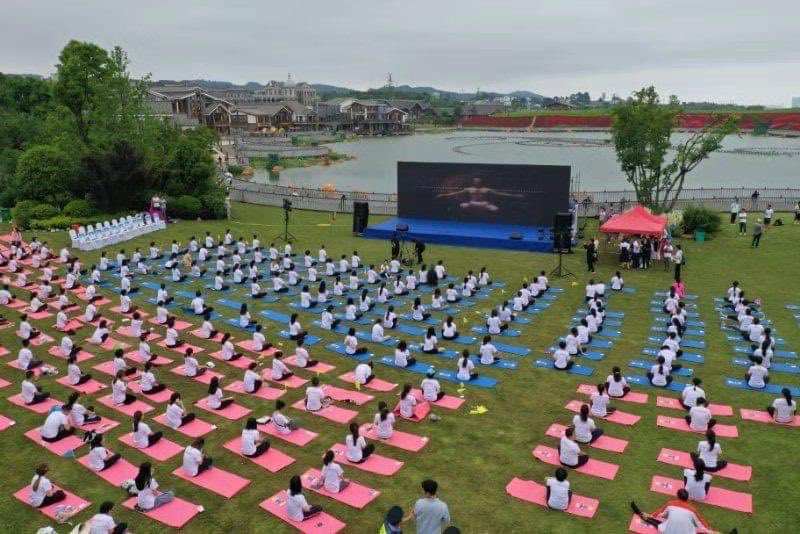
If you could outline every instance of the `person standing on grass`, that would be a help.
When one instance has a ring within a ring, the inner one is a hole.
[[[759,246],[761,237],[763,233],[763,227],[760,217],[756,223],[753,227],[752,235],[751,248],[758,248]]]
[[[740,206],[738,197],[734,197],[734,199],[730,205],[730,224],[735,224],[737,216],[740,210]]]
[[[747,213],[746,208],[742,207],[739,212],[738,216],[739,226],[739,235],[745,235],[746,233],[747,217]]]
[[[594,241],[592,239],[583,246],[586,250],[586,254],[587,270],[592,273],[595,273],[594,263],[597,261],[597,252]]]
[[[681,269],[684,262],[684,257],[682,247],[680,244],[678,244],[675,251],[674,258],[675,269],[674,276],[675,279],[681,279]]]
[[[412,518],[416,520],[416,530],[417,534],[440,534],[442,531],[442,527],[450,523],[451,518],[447,504],[440,500],[437,496],[438,484],[434,480],[426,479],[421,484],[424,496],[417,500],[413,508],[403,520],[403,523],[409,522]]]

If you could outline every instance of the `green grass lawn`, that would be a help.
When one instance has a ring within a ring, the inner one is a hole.
[[[672,276],[658,265],[648,271],[625,272],[626,285],[638,289],[635,295],[614,295],[609,306],[625,313],[623,334],[602,362],[588,362],[597,372],[588,378],[532,368],[532,360],[565,331],[571,314],[583,300],[583,287],[588,279],[582,254],[565,257],[565,263],[578,277],[551,281],[566,289],[554,305],[523,329],[523,337],[509,342],[531,346],[533,357],[521,358],[517,371],[486,370],[501,381],[494,391],[467,387],[467,404],[458,412],[434,409],[442,421],[398,424],[399,429],[431,437],[429,445],[417,454],[378,445],[378,452],[406,462],[399,474],[388,479],[345,467],[347,477],[381,491],[381,497],[360,512],[310,492],[308,498],[348,524],[348,532],[376,532],[386,509],[397,503],[408,509],[419,495],[419,481],[430,476],[440,482],[440,496],[449,504],[454,523],[465,532],[625,532],[630,518],[629,500],[636,499],[643,509],[656,509],[667,498],[649,492],[650,478],[656,474],[680,478],[680,469],[655,462],[661,446],[693,451],[699,436],[656,428],[655,417],[670,411],[654,407],[656,391],[648,388],[649,404],[618,403],[619,408],[643,416],[634,428],[599,422],[609,435],[631,441],[624,455],[588,449],[592,457],[621,465],[616,480],[607,481],[574,473],[569,476],[575,493],[600,499],[600,509],[592,521],[546,510],[506,496],[504,488],[514,476],[541,481],[554,470],[533,460],[530,452],[537,443],[557,447],[557,441],[543,434],[551,423],[569,424],[572,414],[563,408],[568,400],[583,398],[574,391],[580,382],[601,382],[614,364],[624,367],[630,358],[639,358],[652,322],[647,305],[654,291],[668,287]],[[712,402],[761,409],[773,400],[771,395],[729,389],[722,384],[726,376],[741,376],[744,370],[731,366],[731,345],[717,327],[711,297],[723,294],[732,279],[738,279],[751,297],[761,297],[765,311],[794,350],[800,346],[797,323],[783,304],[800,301],[798,274],[800,227],[791,225],[768,230],[758,251],[749,248],[749,238],[738,237],[732,226],[724,224],[721,234],[704,244],[683,240],[687,262],[683,275],[690,293],[699,293],[698,308],[707,325],[706,365],[693,365]],[[329,445],[344,439],[346,428],[311,415],[303,415],[303,424],[321,435],[303,450],[275,439],[272,443],[298,460],[295,464],[274,475],[224,450],[221,445],[239,434],[244,421],[230,422],[199,410],[200,417],[220,427],[207,436],[206,449],[220,467],[250,479],[253,484],[229,501],[176,478],[168,473],[180,465],[180,456],[156,467],[160,486],[206,508],[187,528],[186,532],[289,532],[293,529],[259,509],[258,502],[286,487],[290,476],[320,465],[320,457]],[[700,505],[701,512],[720,531],[739,526],[740,532],[778,532],[797,522],[798,478],[792,465],[800,453],[799,431],[743,421],[735,415],[719,422],[739,425],[740,439],[720,439],[727,460],[754,466],[753,481],[742,483],[715,477],[713,485],[754,494],[753,516]],[[18,424],[0,434],[0,464],[5,472],[0,493],[0,532],[29,532],[48,523],[43,515],[11,498],[13,492],[29,483],[36,464],[49,462],[52,481],[93,502],[92,511],[77,516],[85,520],[104,499],[122,503],[126,493],[105,483],[72,460],[57,458],[22,435],[44,419],[0,400],[0,413],[15,419]],[[350,216],[294,211],[290,229],[297,236],[295,251],[316,250],[324,243],[333,259],[357,249],[364,261],[376,263],[388,256],[389,243],[352,237]],[[505,296],[524,278],[555,267],[556,257],[549,255],[428,245],[426,260],[443,259],[450,273],[459,274],[486,265],[495,279],[510,283]],[[282,228],[282,210],[235,204],[232,222],[182,222],[123,245],[128,252],[155,239],[166,248],[173,238],[187,244],[191,235],[201,236],[208,228],[216,235],[231,227],[235,237],[258,234],[266,245]],[[100,405],[99,413],[125,423],[111,432],[105,444],[135,464],[150,459],[116,440],[129,430],[127,418]],[[205,396],[205,387],[161,369],[156,375],[171,388],[180,390],[187,404]],[[163,527],[117,505],[115,519],[128,522],[136,533],[164,531]],[[326,351],[320,343],[311,354],[338,367],[326,381],[343,386],[334,376],[353,369],[354,363]],[[618,267],[612,251],[602,254],[596,277],[607,281]],[[3,363],[0,376],[15,383],[0,391],[0,398],[18,393],[20,374]],[[395,382],[418,381],[422,377],[376,366],[377,376]],[[237,396],[237,402],[253,408],[256,416],[270,413],[273,405]],[[3,360],[14,358],[19,345],[11,329],[0,331],[0,341],[13,352]],[[44,377],[41,384],[58,399],[66,399],[69,390]],[[66,240],[65,233],[46,234],[45,238],[57,250]],[[773,372],[773,383],[799,384],[797,377]],[[376,401],[360,409],[359,423],[373,418]],[[35,354],[58,366],[63,377],[65,364],[40,349]],[[289,390],[284,397],[288,405],[302,397],[302,390]],[[166,437],[184,445],[189,439],[166,428]],[[240,379],[240,371],[218,364],[229,379]],[[312,316],[303,315],[303,324],[317,336],[321,332],[311,326]],[[83,363],[84,371],[106,358],[106,354]],[[484,415],[468,415],[477,404],[489,409]],[[88,266],[100,255],[96,252],[81,255]],[[467,310],[462,316],[477,325],[478,316]],[[53,336],[49,320],[35,323]],[[375,394],[377,400],[395,401],[392,394]],[[440,363],[445,360],[423,355],[421,361]],[[503,296],[495,289],[491,303],[496,305]],[[327,335],[325,341],[340,341],[339,334]],[[270,306],[288,312],[284,301]],[[268,340],[276,325],[266,322]],[[384,356],[391,350],[371,347]],[[444,384],[445,389],[454,394],[456,386]],[[219,309],[229,319],[233,310]],[[111,258],[120,247],[108,251]]]

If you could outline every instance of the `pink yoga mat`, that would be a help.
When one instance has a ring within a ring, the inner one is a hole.
[[[335,366],[327,364],[328,363],[319,362],[313,366],[309,366],[302,368],[310,372],[319,373],[326,373],[330,371],[335,369]],[[284,363],[290,366],[297,367],[297,360],[295,355],[291,355],[283,359]]]
[[[11,382],[8,381],[1,378],[0,379],[0,389],[7,387],[11,385]]]
[[[371,502],[380,495],[379,491],[369,488],[351,480],[346,488],[338,493],[332,493],[320,485],[321,473],[318,469],[308,469],[301,477],[303,487],[317,493],[352,507],[359,509],[363,509]]]
[[[203,384],[209,384],[212,378],[216,376],[221,379],[225,377],[225,375],[221,373],[210,370],[210,369],[201,375],[193,377],[186,377],[183,365],[181,365],[170,370],[173,373],[196,381]]]
[[[135,381],[129,382],[129,387],[132,392],[140,396],[141,398],[146,399],[152,402],[159,403],[168,402],[173,391],[168,388],[160,392],[153,394],[146,394],[141,392],[141,387],[139,383]]]
[[[645,522],[640,516],[636,515],[632,515],[628,530],[636,534],[657,534],[658,531],[657,528]]]
[[[138,473],[138,467],[133,465],[123,458],[119,460],[112,466],[99,472],[94,470],[89,467],[89,456],[88,454],[78,459],[79,463],[104,480],[115,486],[119,487],[124,480],[130,479],[134,479]]]
[[[269,356],[275,353],[277,349],[273,347],[259,351],[254,351],[254,343],[252,339],[248,339],[235,343],[235,345],[243,349],[257,354],[261,354]]]
[[[715,487],[712,480],[712,485],[705,499],[697,502],[741,512],[749,513],[753,513],[752,496],[751,494],[733,491]],[[684,481],[657,476],[653,476],[650,489],[652,492],[674,496],[677,490],[684,487]]]
[[[353,410],[346,409],[331,405],[324,407],[320,410],[315,412],[310,412],[305,409],[304,399],[300,399],[300,400],[291,405],[291,407],[304,412],[322,417],[335,422],[345,424],[350,422],[358,416],[358,412]]]
[[[437,401],[425,401],[421,389],[412,389],[412,394],[414,395],[418,402],[427,402],[433,405],[441,408],[454,410],[460,408],[466,401],[466,399],[448,395],[446,395]]]
[[[172,501],[153,510],[144,513],[142,514],[169,527],[180,528],[184,526],[200,512],[197,505],[176,497]],[[123,503],[124,507],[134,511],[137,501],[137,497],[132,497]]]
[[[693,462],[689,453],[665,448],[662,448],[657,459],[659,462],[684,468],[693,468]],[[750,480],[752,476],[752,467],[736,464],[728,463],[725,468],[714,472],[708,472],[713,476],[717,476],[745,482]]]
[[[628,445],[628,441],[603,435],[592,443],[588,445],[594,448],[622,454]],[[546,436],[554,437],[559,439],[563,436],[567,426],[559,424],[552,424],[546,431]]]
[[[91,502],[83,499],[61,488],[54,485],[54,488],[60,489],[65,493],[66,497],[64,500],[46,507],[36,509],[48,517],[55,520],[56,516],[56,510],[61,507],[70,506],[78,510],[83,510],[90,506]],[[30,487],[27,486],[14,493],[15,498],[29,506]]]
[[[187,436],[195,438],[203,436],[216,429],[216,425],[211,424],[196,418],[196,419],[173,430]],[[159,423],[170,428],[166,419],[166,413],[153,418],[153,420]]]
[[[82,362],[91,358],[94,356],[92,353],[82,350],[78,352],[76,359],[78,363]],[[48,354],[66,360],[68,357],[64,356],[59,347],[53,346],[48,349]]]
[[[0,347],[0,357],[3,357],[9,354],[10,354],[10,352],[7,348],[3,347]]]
[[[280,434],[272,423],[269,423],[265,425],[258,425],[259,431],[263,432],[273,437],[280,439],[297,446],[303,447],[318,437],[318,434],[307,429],[299,428],[288,434]]]
[[[132,316],[134,312],[138,312],[141,317],[145,318],[149,317],[149,313],[145,312],[145,311],[140,309],[136,309],[133,311],[123,312],[120,306],[117,306],[110,309],[110,311],[124,316]]]
[[[213,337],[203,337],[203,329],[196,329],[189,332],[196,338],[212,342],[218,342],[222,340],[223,334],[219,332]]]
[[[79,385],[73,385],[69,383],[68,377],[65,376],[55,380],[60,384],[85,394],[90,395],[98,392],[107,387],[106,385],[96,380],[91,379],[84,383]]]
[[[400,404],[398,403],[395,407],[393,411],[395,415],[407,421],[416,422],[422,421],[427,417],[431,410],[431,406],[430,403],[424,401],[414,406],[414,413],[413,417],[405,417],[400,414]]]
[[[42,440],[39,428],[38,427],[28,431],[24,434],[26,437],[57,455],[61,456],[69,450],[76,450],[84,444],[81,438],[76,435],[68,436],[52,443],[47,442]]]
[[[745,409],[740,409],[740,414],[742,419],[752,421],[764,423],[771,423],[778,426],[795,427],[800,427],[800,415],[795,415],[792,423],[778,423],[765,411],[761,411]]]
[[[209,356],[219,361],[231,366],[241,369],[247,369],[254,360],[251,359],[245,356],[243,356],[237,359],[228,361],[222,359],[222,351],[215,351],[217,352],[210,353]]]
[[[659,415],[657,418],[657,426],[677,430],[699,434],[704,434],[705,431],[692,430],[683,418]],[[734,438],[738,438],[738,428],[734,425],[728,425],[716,424],[713,428],[718,437]]]
[[[128,360],[137,364],[142,365],[139,355],[138,349],[127,352],[124,354],[124,358],[128,359]],[[158,355],[155,360],[152,361],[153,364],[157,366],[161,366],[169,364],[173,362],[173,360],[164,356]]]
[[[244,385],[243,381],[236,381],[222,388],[225,390],[267,400],[275,400],[284,395],[285,391],[283,390],[270,387],[263,383],[256,393],[248,393],[244,391]]]
[[[179,320],[175,320],[173,326],[176,330],[181,331],[191,327],[192,323],[185,321]],[[166,325],[162,325],[157,322],[155,318],[149,319],[149,322],[157,326],[162,326],[166,327]]]
[[[646,404],[648,401],[648,395],[631,391],[623,397],[612,397],[613,402],[617,400],[622,401],[640,404]],[[585,384],[578,385],[577,391],[583,394],[590,395],[596,393],[597,389],[595,385]]]
[[[9,418],[2,415],[0,415],[0,431],[3,431],[7,429],[16,424],[15,421]]]
[[[258,504],[263,509],[287,523],[305,534],[336,534],[345,528],[346,524],[340,521],[327,513],[323,512],[301,522],[290,519],[286,513],[286,492],[282,491]]]
[[[17,309],[22,308],[30,304],[19,299],[14,299],[9,302],[9,303],[4,306],[11,309]]]
[[[140,411],[143,413],[147,413],[155,409],[153,407],[143,401],[137,400],[128,405],[117,405],[113,402],[111,394],[97,399],[100,403],[119,412],[132,417],[136,411]]]
[[[28,313],[28,317],[31,319],[38,320],[42,320],[53,316],[53,314],[48,311],[45,310],[34,313]]]
[[[273,473],[277,472],[286,467],[294,463],[295,459],[288,455],[276,449],[271,445],[268,451],[254,458],[244,456],[241,452],[241,437],[238,437],[222,445],[228,450],[240,457],[245,458],[265,469]]]
[[[272,379],[271,370],[267,368],[262,374],[262,379],[273,383],[279,385],[289,388],[293,389],[298,388],[308,383],[309,381],[298,376],[294,375],[280,381]]]
[[[374,426],[370,424],[363,424],[360,428],[360,434],[368,439],[378,441],[383,444],[409,451],[417,452],[426,446],[429,442],[429,438],[425,436],[420,436],[395,430],[389,439],[383,439],[378,437]]]
[[[70,330],[77,331],[86,325],[80,321],[75,319],[70,319],[65,325],[62,329],[55,328],[55,325],[53,325],[53,328],[62,332],[66,332]]]
[[[619,469],[618,465],[608,463],[592,459],[590,459],[586,464],[576,469],[571,470],[593,476],[610,480],[614,479]],[[534,458],[550,465],[558,466],[562,466],[559,460],[559,454],[557,449],[541,445],[537,445],[532,452]]]
[[[194,404],[199,408],[229,420],[238,420],[250,414],[252,410],[243,406],[233,403],[222,409],[213,409],[208,406],[206,397]]]
[[[135,337],[132,335],[131,326],[122,326],[116,329],[116,333],[126,337]],[[157,339],[161,337],[161,335],[153,331],[148,331],[143,328],[143,332],[147,332],[147,340],[153,340]]]
[[[109,376],[114,377],[115,375],[115,369],[113,361],[107,361],[100,364],[93,366],[92,368]],[[129,382],[132,380],[138,379],[141,373],[137,370],[134,374],[122,377],[124,380]]]
[[[186,481],[224,497],[230,499],[250,484],[250,480],[244,478],[214,466],[209,469],[204,471],[198,475],[193,477],[186,474],[181,466],[175,469],[172,474]]]
[[[123,443],[156,460],[165,461],[181,453],[184,449],[182,446],[163,437],[157,442],[151,446],[144,448],[136,447],[133,441],[133,433],[127,433],[118,439]]]
[[[542,506],[547,507],[546,487],[536,482],[515,478],[510,481],[506,487],[506,492],[512,496],[528,502]],[[589,518],[593,518],[599,506],[599,500],[573,494],[569,506],[564,512],[581,517]]]
[[[347,460],[345,445],[338,443],[329,448],[334,452],[336,460],[343,465],[352,467],[375,474],[386,476],[391,476],[398,472],[404,464],[404,462],[390,458],[375,454],[370,455],[363,463],[352,463]]]
[[[29,405],[25,403],[20,394],[9,396],[7,400],[13,404],[31,411],[38,414],[46,414],[55,406],[60,406],[64,403],[51,397],[39,403]]]
[[[43,333],[40,334],[40,335],[30,340],[30,344],[36,347],[44,345],[53,342],[55,339]],[[19,330],[18,332],[17,330],[16,335],[21,338]]]
[[[22,371],[20,365],[16,359],[15,360],[9,361],[7,364],[8,366],[18,370]],[[42,376],[43,372],[41,366],[40,366],[33,369],[34,375],[35,377],[39,377]]]
[[[681,405],[679,400],[674,398],[668,397],[657,396],[656,402],[656,406],[664,408],[669,408],[686,411],[684,407]],[[733,409],[730,405],[709,404],[708,406],[713,416],[733,416]]]
[[[359,387],[381,392],[387,392],[396,388],[398,384],[385,381],[374,377],[370,382]],[[355,376],[354,372],[349,372],[337,377],[341,380],[350,384],[355,384]]]
[[[327,384],[322,386],[323,391],[327,396],[336,401],[347,402],[360,406],[374,400],[374,396],[360,392],[340,388]]]
[[[103,417],[101,416],[100,420],[95,422],[90,423],[86,423],[78,428],[83,431],[94,431],[102,433],[108,432],[121,424],[117,421]]]
[[[157,347],[158,346],[177,353],[184,354],[187,348],[192,348],[195,355],[196,355],[205,351],[202,347],[192,345],[188,343],[184,343],[177,347],[168,347],[166,344],[166,339],[157,343]]]
[[[126,349],[131,346],[127,343],[116,340],[110,337],[109,337],[101,344],[94,344],[90,342],[88,337],[86,341],[91,345],[97,346],[105,350],[110,351],[116,350],[118,348]]]
[[[590,415],[590,417],[602,419],[602,420],[618,424],[629,426],[635,425],[642,417],[617,410],[605,417],[599,417]],[[564,407],[569,410],[579,414],[581,406],[587,403],[576,400],[572,400]]]

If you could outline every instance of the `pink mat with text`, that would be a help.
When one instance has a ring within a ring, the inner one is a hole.
[[[325,406],[321,410],[314,412],[307,411],[305,407],[304,399],[299,400],[290,406],[305,413],[313,414],[338,423],[348,423],[357,417],[358,413],[357,411],[341,408],[334,405]]]
[[[693,462],[689,453],[665,448],[662,448],[657,459],[659,462],[684,468],[693,468]],[[725,468],[714,472],[708,471],[712,476],[717,476],[745,482],[750,480],[752,476],[752,467],[730,463],[728,463]]]
[[[89,455],[87,454],[78,459],[79,463],[107,482],[115,486],[120,486],[123,481],[129,479],[134,479],[138,473],[138,468],[123,458],[120,458],[114,465],[99,472],[94,470],[89,467]]]
[[[315,366],[297,367],[297,360],[295,355],[290,356],[286,357],[283,360],[287,365],[300,368],[310,372],[316,373],[320,374],[329,372],[335,369],[335,366],[322,362],[318,362]]]
[[[173,430],[187,436],[195,438],[203,436],[216,429],[216,425],[206,422],[196,418],[196,419]],[[166,413],[153,418],[153,420],[167,427],[172,428],[167,424]]]
[[[229,420],[238,420],[250,414],[252,410],[243,406],[233,403],[222,409],[214,409],[208,406],[206,397],[195,403],[195,406],[206,411],[220,416]]]
[[[366,384],[363,384],[359,387],[381,392],[388,392],[398,387],[398,384],[386,381],[376,378],[374,378]],[[337,377],[341,380],[350,384],[355,384],[355,376],[354,372],[349,372]]]
[[[121,442],[156,460],[165,461],[183,452],[184,448],[180,445],[163,437],[157,442],[151,446],[144,448],[136,447],[133,441],[133,434],[129,433],[118,438]]]
[[[347,460],[346,453],[346,448],[344,444],[337,443],[329,448],[334,452],[336,460],[342,465],[353,467],[368,472],[384,476],[391,476],[397,473],[403,466],[404,462],[373,453],[362,463],[352,463]]]
[[[340,521],[327,513],[323,512],[301,522],[295,521],[289,518],[286,512],[286,492],[282,491],[261,502],[258,506],[297,529],[305,534],[336,534],[345,528],[346,524]]]
[[[91,379],[84,383],[79,385],[73,385],[69,383],[68,377],[65,376],[55,380],[60,384],[80,392],[83,394],[94,394],[108,386],[96,380]]]
[[[506,491],[509,495],[528,502],[542,506],[547,507],[546,486],[533,481],[520,479],[516,477],[510,481],[506,487]],[[598,500],[573,494],[568,507],[565,512],[580,517],[593,518],[600,504]]]
[[[74,494],[54,485],[54,489],[60,489],[65,492],[66,497],[64,500],[46,507],[37,508],[37,510],[54,520],[56,519],[56,513],[58,509],[68,506],[80,511],[85,509],[91,505],[91,502],[81,498]],[[29,506],[30,489],[28,485],[15,493],[14,497],[25,504]]]
[[[299,428],[294,430],[288,434],[283,434],[279,432],[271,422],[265,425],[258,425],[258,430],[271,436],[282,440],[297,446],[303,447],[318,437],[319,434],[307,429]]]
[[[249,460],[259,466],[273,473],[277,472],[286,467],[294,463],[295,459],[288,455],[276,449],[271,445],[267,452],[253,458],[244,456],[241,451],[241,437],[237,437],[223,445],[225,449],[229,450],[238,456]]]
[[[285,391],[281,389],[272,388],[264,384],[254,393],[248,393],[244,391],[244,381],[236,381],[222,388],[225,390],[266,400],[275,400],[284,395]]]
[[[197,486],[210,491],[226,498],[230,499],[249,485],[251,481],[215,466],[214,466],[193,477],[186,474],[181,466],[171,472],[173,475]]]
[[[647,394],[639,393],[631,391],[623,397],[611,397],[612,402],[615,401],[621,401],[639,404],[646,404],[649,398]],[[582,394],[591,395],[597,392],[596,386],[589,384],[582,384],[578,386],[577,391]]]
[[[82,439],[76,435],[68,436],[52,443],[48,442],[42,440],[39,428],[38,427],[27,431],[24,435],[28,438],[56,455],[61,456],[70,450],[76,450],[83,445]]]
[[[617,453],[623,453],[628,444],[628,441],[603,435],[588,446],[592,446],[590,447]],[[563,436],[567,426],[559,424],[552,424],[546,431],[546,436],[554,437],[559,439]]]
[[[46,414],[55,406],[60,406],[65,403],[51,397],[41,402],[34,404],[26,404],[20,395],[18,394],[8,397],[8,401],[15,405],[26,409],[38,414]]]
[[[657,418],[657,426],[671,429],[700,434],[704,434],[706,432],[692,429],[683,418],[659,415]],[[737,438],[739,434],[736,425],[727,425],[717,424],[712,428],[718,437],[733,438]]]
[[[327,396],[336,401],[350,403],[359,406],[366,404],[375,398],[374,396],[360,392],[340,388],[327,384],[322,386],[323,391]]]
[[[590,415],[590,417],[595,418],[614,423],[629,426],[635,425],[641,418],[640,416],[616,410],[615,412],[611,413],[605,417],[599,417]],[[565,407],[565,408],[576,413],[579,413],[581,406],[587,403],[576,400],[572,400]]]
[[[308,469],[301,477],[303,487],[316,493],[332,499],[357,509],[362,509],[379,496],[380,492],[360,484],[351,480],[345,489],[337,493],[330,492],[321,485],[321,472],[316,469]]]
[[[705,499],[699,502],[710,505],[741,512],[749,513],[753,513],[752,496],[747,493],[737,492],[720,488],[714,486],[712,481],[712,485],[707,494]],[[658,476],[653,476],[650,489],[653,492],[667,495],[674,496],[677,490],[684,487],[684,481]]]
[[[791,423],[777,423],[769,413],[765,411],[752,410],[746,409],[740,409],[740,415],[744,421],[745,420],[766,423],[771,423],[777,426],[794,427],[800,427],[800,415],[795,415]]]
[[[668,397],[657,396],[656,402],[656,406],[664,408],[668,408],[686,411],[684,407],[681,405],[679,400],[674,398]],[[708,406],[713,416],[733,416],[733,409],[730,405],[710,404]]]
[[[383,444],[412,452],[418,452],[428,444],[429,438],[425,436],[421,436],[400,431],[394,430],[389,439],[378,438],[375,426],[371,424],[363,424],[360,428],[360,434],[366,438],[371,440],[378,441]]]
[[[589,475],[609,480],[614,480],[620,466],[597,460],[590,459],[586,464],[578,468],[571,470]],[[559,460],[559,454],[557,449],[541,445],[537,445],[532,452],[534,458],[550,465],[558,466],[562,466]]]
[[[143,413],[147,413],[155,409],[148,404],[139,400],[137,400],[130,404],[126,405],[116,405],[113,400],[110,394],[97,399],[100,403],[119,412],[132,417],[136,411],[140,411]]]
[[[181,528],[194,518],[200,511],[197,505],[176,497],[172,501],[153,510],[147,512],[143,512],[144,515],[167,526],[175,528]],[[124,507],[131,510],[135,508],[137,501],[137,497],[132,497],[123,503]]]

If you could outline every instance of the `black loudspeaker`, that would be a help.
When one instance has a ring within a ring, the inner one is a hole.
[[[397,224],[396,227],[396,231],[399,232],[408,232],[409,230],[409,226],[406,224]]]
[[[521,240],[523,239],[523,235],[522,234],[518,232],[515,232],[510,234],[509,239],[514,240]]]
[[[565,212],[559,212],[555,215],[554,222],[554,234],[567,233],[567,234],[571,233],[573,218],[571,213]]]
[[[353,204],[353,233],[357,234],[361,234],[368,225],[369,213],[369,206],[367,202],[355,201]]]

